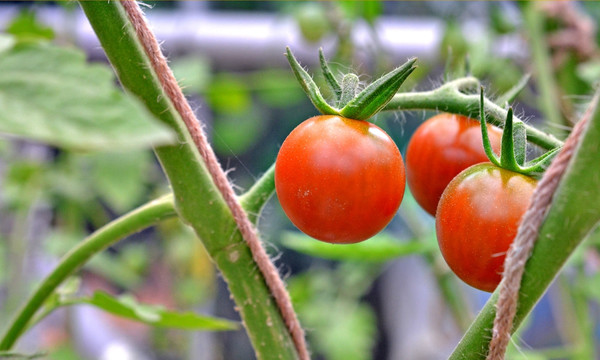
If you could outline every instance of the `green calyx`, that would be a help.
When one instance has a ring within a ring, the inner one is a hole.
[[[534,159],[526,163],[526,154],[527,146],[526,131],[523,122],[519,120],[513,122],[513,111],[512,106],[508,108],[507,116],[505,121],[501,143],[501,153],[499,158],[493,152],[487,130],[487,123],[485,118],[484,103],[484,90],[482,85],[480,92],[480,119],[484,150],[490,161],[497,166],[511,171],[534,177],[540,176],[545,170],[556,154],[560,151],[561,147],[557,147]]]
[[[402,84],[415,68],[416,58],[409,59],[406,63],[386,74],[359,92],[358,91],[359,78],[354,74],[348,74],[344,76],[341,85],[333,74],[321,50],[319,52],[320,65],[325,79],[333,93],[335,106],[331,105],[325,100],[313,79],[301,66],[288,47],[286,51],[286,56],[297,79],[315,107],[324,115],[335,115],[358,120],[366,120],[382,110],[398,91]]]

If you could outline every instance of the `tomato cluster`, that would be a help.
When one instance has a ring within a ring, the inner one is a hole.
[[[306,120],[293,130],[284,141],[277,157],[275,167],[275,182],[277,195],[283,209],[294,225],[306,234],[319,240],[334,243],[353,243],[368,239],[383,229],[393,218],[403,198],[405,185],[405,174],[403,160],[395,143],[382,129],[367,121],[349,119],[331,115],[321,115]]]
[[[428,119],[414,133],[407,147],[406,180],[417,202],[428,212],[436,217],[436,230],[441,252],[449,266],[460,278],[473,287],[492,292],[500,281],[505,255],[516,233],[521,219],[529,204],[536,182],[530,177],[498,167],[489,162],[483,147],[480,122],[463,116],[443,113]],[[350,119],[334,115],[321,115],[306,120],[291,132],[282,144],[275,165],[275,187],[281,206],[294,225],[313,238],[332,243],[354,243],[368,239],[383,229],[393,218],[403,198],[405,183],[405,170],[402,156],[393,141],[382,129],[367,121]],[[493,149],[499,151],[503,132],[488,124],[488,136]]]
[[[529,204],[536,182],[530,177],[498,167],[490,163],[483,147],[480,123],[462,116],[444,113],[433,117],[423,123],[412,136],[407,149],[406,160],[407,181],[416,200],[427,212],[436,217],[436,232],[441,252],[448,265],[457,276],[470,285],[483,291],[493,291],[501,280],[505,256],[516,234],[521,219]],[[497,153],[501,150],[502,133],[498,128],[486,125],[491,146]]]

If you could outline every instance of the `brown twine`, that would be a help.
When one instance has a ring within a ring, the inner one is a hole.
[[[487,360],[503,360],[511,335],[514,317],[516,313],[519,290],[524,268],[538,236],[538,232],[552,201],[553,195],[568,165],[585,127],[593,111],[594,106],[591,106],[583,117],[575,126],[571,134],[566,141],[563,148],[553,161],[540,181],[532,197],[531,203],[523,218],[514,241],[505,260],[503,279],[500,285],[499,297],[496,306],[496,313]]]
[[[243,237],[247,243],[273,297],[280,310],[285,323],[290,333],[300,359],[305,360],[310,359],[305,341],[304,332],[299,322],[284,284],[278,272],[266,253],[254,228],[240,204],[206,137],[200,124],[178,85],[154,35],[150,29],[139,6],[136,1],[124,0],[122,4],[129,17],[138,37],[165,92],[182,118],[217,187],[221,193],[231,212]]]

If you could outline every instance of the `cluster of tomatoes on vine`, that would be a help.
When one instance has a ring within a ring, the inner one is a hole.
[[[441,252],[452,271],[470,286],[486,291],[493,291],[500,280],[505,255],[516,234],[520,220],[528,207],[537,182],[533,176],[540,173],[552,157],[551,152],[525,165],[526,136],[521,121],[513,121],[512,112],[509,108],[503,131],[486,123],[481,90],[480,121],[453,114],[443,113],[426,120],[411,137],[406,152],[406,170],[401,154],[393,140],[379,127],[367,121],[391,100],[401,85],[414,69],[416,59],[411,59],[358,92],[358,76],[348,73],[339,83],[331,71],[321,51],[320,56],[322,72],[335,97],[333,106],[325,100],[309,74],[302,68],[288,48],[287,57],[299,82],[317,109],[323,114],[304,121],[291,132],[281,146],[275,165],[275,182],[277,195],[284,211],[296,227],[313,238],[330,243],[345,244],[363,241],[380,232],[394,217],[403,199],[406,181],[416,200],[424,210],[436,218],[436,232]],[[502,153],[498,159],[493,151]]]

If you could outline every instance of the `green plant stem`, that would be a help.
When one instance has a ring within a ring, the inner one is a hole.
[[[430,110],[441,111],[464,115],[475,119],[479,119],[479,96],[477,92],[479,88],[479,82],[477,78],[470,77],[453,80],[431,91],[400,93],[396,94],[392,100],[387,104],[384,110],[389,111],[414,110]],[[547,150],[562,146],[563,142],[551,135],[545,133],[531,126],[525,124],[528,141]],[[484,104],[488,122],[494,125],[502,127],[508,111],[486,98]],[[474,91],[473,93],[464,93],[469,90]],[[520,120],[515,116],[515,121]]]
[[[268,169],[253,185],[248,191],[239,197],[240,202],[248,214],[249,218],[255,225],[259,217],[260,212],[275,190],[274,176],[275,168],[275,164],[272,164]]]
[[[537,78],[538,90],[540,94],[539,103],[541,109],[550,126],[548,131],[560,138],[564,138],[566,134],[565,127],[566,123],[561,115],[560,102],[560,98],[558,92],[558,87],[554,78],[552,67],[550,54],[547,46],[545,40],[543,25],[544,18],[535,2],[523,4],[523,15],[524,19],[523,24],[528,36],[533,64]]]
[[[178,135],[179,143],[172,146],[164,146],[154,149],[172,187],[177,211],[182,221],[191,226],[204,245],[228,285],[258,359],[297,359],[298,355],[292,338],[262,273],[258,269],[248,245],[242,237],[230,211],[208,172],[191,136],[169,98],[165,96],[161,84],[121,2],[80,1],[80,4],[89,20],[124,88],[139,99],[154,116],[174,129]]]
[[[553,197],[552,203],[541,227],[531,255],[526,264],[518,296],[518,306],[513,325],[513,331],[517,329],[521,323],[537,303],[572,253],[600,221],[600,179],[596,170],[600,161],[600,155],[597,150],[600,146],[600,110],[597,106],[591,114],[591,118]],[[495,307],[498,297],[498,288],[489,299],[457,346],[450,358],[454,360],[477,359],[485,359],[488,350],[495,313]],[[597,96],[594,104],[597,105]]]
[[[175,215],[172,195],[168,195],[151,202],[109,223],[92,234],[63,257],[56,268],[42,282],[17,313],[0,341],[0,351],[9,350],[27,327],[33,317],[46,300],[63,281],[87,262],[90,258],[126,236],[148,227],[164,219]]]

